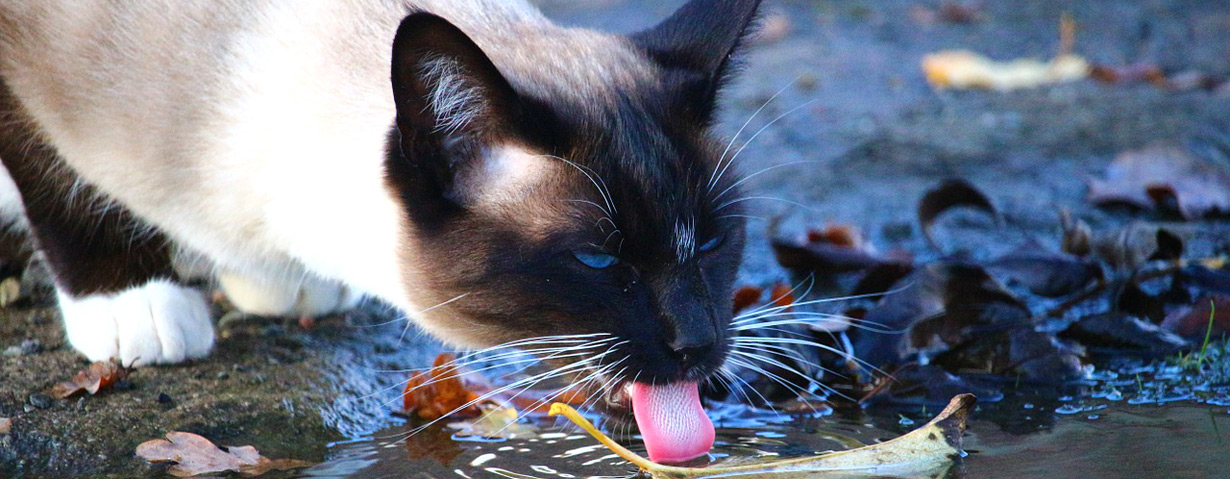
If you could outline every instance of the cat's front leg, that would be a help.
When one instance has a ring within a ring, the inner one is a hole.
[[[242,312],[263,316],[280,317],[321,316],[346,311],[353,308],[361,298],[360,294],[343,284],[304,273],[300,268],[287,268],[292,271],[278,274],[243,274],[231,272],[218,273],[218,283],[230,302]]]
[[[91,186],[63,163],[57,152],[23,114],[21,106],[0,81],[0,133],[0,156],[19,193],[31,236],[44,257],[54,279],[69,344],[93,361],[116,359],[127,365],[164,364],[205,357],[213,346],[215,335],[207,303],[201,293],[178,282],[173,266],[171,244],[164,235]]]

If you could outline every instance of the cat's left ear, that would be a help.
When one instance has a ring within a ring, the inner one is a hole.
[[[683,107],[697,120],[707,124],[712,121],[718,92],[728,78],[733,56],[749,36],[761,0],[691,0],[659,25],[632,35],[631,40],[669,73],[674,73],[672,81],[677,93],[682,96]]]

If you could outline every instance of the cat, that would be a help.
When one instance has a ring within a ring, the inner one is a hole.
[[[625,384],[692,384],[680,402],[695,397],[695,384],[716,372],[729,350],[732,293],[746,227],[737,203],[738,177],[712,128],[719,92],[735,70],[733,58],[752,30],[759,0],[692,0],[655,27],[627,36],[556,26],[523,0],[131,0],[10,0],[0,4],[0,159],[18,192],[16,210],[53,274],[68,343],[88,358],[139,365],[175,363],[207,356],[215,340],[207,302],[175,263],[185,257],[203,265],[238,310],[263,315],[317,315],[344,311],[365,295],[390,303],[444,342],[464,348],[582,337],[592,363]]]

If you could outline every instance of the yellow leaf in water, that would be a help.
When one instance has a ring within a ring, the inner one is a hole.
[[[941,413],[925,425],[900,437],[885,442],[815,456],[732,466],[715,465],[695,468],[661,465],[639,456],[603,434],[571,407],[560,403],[552,404],[550,415],[562,414],[621,457],[635,465],[654,479],[683,479],[740,476],[770,476],[776,479],[814,478],[819,479],[886,477],[935,477],[950,467],[954,459],[962,455],[961,443],[965,428],[965,422],[977,399],[973,395],[963,394],[953,398]]]
[[[532,425],[519,422],[520,415],[514,407],[500,407],[488,405],[483,405],[479,407],[482,412],[478,418],[472,420],[450,423],[449,427],[460,430],[459,435],[489,438],[516,439],[533,437],[537,433],[537,429]]]

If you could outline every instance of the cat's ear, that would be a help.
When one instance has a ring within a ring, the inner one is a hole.
[[[749,36],[761,0],[691,0],[660,24],[631,36],[633,43],[641,48],[663,68],[672,73],[672,86],[683,102],[683,106],[699,121],[707,123],[712,121],[718,92],[730,76],[732,57]]]
[[[426,13],[416,13],[406,17],[401,23],[394,39],[392,65],[392,86],[397,109],[397,124],[403,134],[431,135],[441,137],[490,134],[505,126],[513,111],[517,95],[504,77],[483,51],[461,30],[441,17]]]
[[[391,164],[405,192],[412,193],[419,202],[450,198],[466,194],[455,190],[457,186],[454,176],[472,159],[481,157],[486,148],[513,134],[520,103],[516,92],[480,47],[458,28],[441,17],[426,13],[413,13],[402,21],[394,38],[391,68],[391,81],[396,108],[396,130],[391,147],[399,147],[399,159]]]

